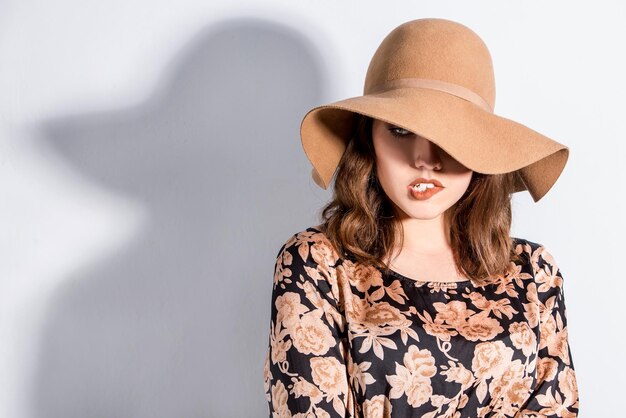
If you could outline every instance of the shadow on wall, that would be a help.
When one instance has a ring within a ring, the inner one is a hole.
[[[240,19],[211,26],[197,36],[170,64],[168,75],[152,98],[138,107],[105,113],[71,116],[41,124],[45,145],[57,152],[94,184],[143,202],[151,216],[147,228],[126,248],[72,274],[50,300],[43,329],[30,403],[35,418],[134,417],[224,417],[263,416],[267,414],[262,375],[269,330],[270,301],[274,262],[280,245],[292,234],[315,221],[322,191],[310,180],[310,166],[300,147],[299,125],[306,110],[319,103],[324,81],[322,60],[312,46],[292,29],[253,19]]]

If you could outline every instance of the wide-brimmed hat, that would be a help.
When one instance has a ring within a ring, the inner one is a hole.
[[[454,21],[438,18],[422,18],[403,23],[391,31],[383,40],[373,55],[367,71],[362,95],[315,107],[306,113],[300,127],[301,141],[306,155],[313,166],[312,177],[322,189],[327,189],[354,130],[357,113],[379,119],[424,137],[434,143],[462,164],[473,171],[486,174],[516,173],[515,192],[528,190],[534,201],[539,201],[555,183],[564,168],[569,155],[568,147],[522,124],[495,114],[495,80],[491,55],[484,41],[473,31],[466,26]]]

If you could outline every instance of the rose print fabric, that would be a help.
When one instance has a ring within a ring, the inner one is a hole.
[[[386,275],[378,268],[358,264],[347,257],[340,257],[321,230],[311,227],[293,235],[279,250],[274,271],[269,341],[264,370],[266,400],[272,417],[407,417],[438,418],[509,417],[522,418],[577,417],[579,405],[577,382],[569,343],[562,275],[552,256],[541,244],[514,237],[515,251],[523,256],[523,263],[511,263],[509,272],[481,286],[473,280],[443,283],[413,280],[394,271]]]

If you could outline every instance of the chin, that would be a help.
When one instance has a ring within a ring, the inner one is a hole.
[[[408,218],[415,219],[426,220],[430,220],[435,219],[441,215],[446,211],[444,210],[440,211],[421,211],[405,212],[405,214]]]
[[[434,219],[440,216],[447,210],[449,206],[440,204],[431,204],[426,201],[413,201],[408,205],[397,206],[400,208],[405,217],[425,220]]]

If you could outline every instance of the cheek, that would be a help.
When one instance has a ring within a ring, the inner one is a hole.
[[[374,139],[373,143],[375,152],[376,167],[377,175],[382,186],[385,188],[389,178],[393,177],[393,162],[391,156],[390,150],[388,145]]]
[[[391,187],[393,187],[394,179],[398,178],[400,173],[399,164],[388,157],[388,153],[385,157],[376,159],[376,166],[377,174],[379,181],[381,185],[385,191],[389,192]]]
[[[470,171],[465,174],[458,176],[454,182],[454,187],[456,194],[460,197],[466,192],[471,182],[473,174],[473,171]]]
[[[376,155],[376,162],[377,168],[382,175],[390,176],[395,174],[396,176],[407,168],[407,162],[403,156],[402,151],[396,146],[383,141],[379,143],[374,142],[374,146]]]

